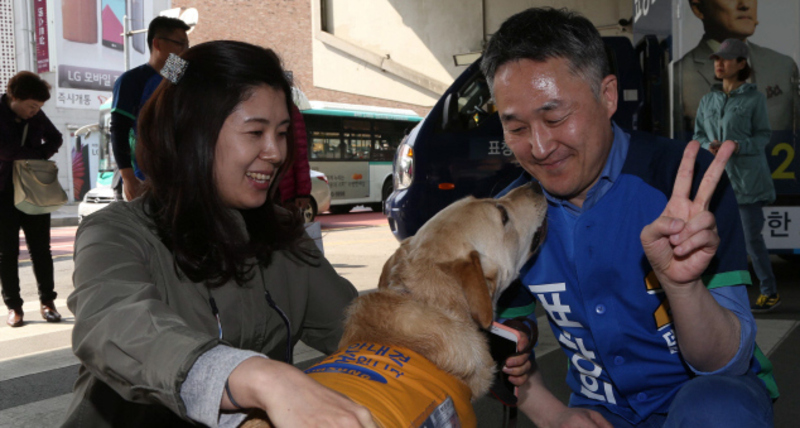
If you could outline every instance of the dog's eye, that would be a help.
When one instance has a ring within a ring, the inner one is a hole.
[[[503,225],[507,224],[509,220],[509,216],[507,210],[503,206],[498,204],[496,206],[500,212]]]

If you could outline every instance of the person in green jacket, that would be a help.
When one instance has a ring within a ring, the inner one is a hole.
[[[302,218],[278,207],[275,195],[280,177],[291,163],[295,152],[290,117],[291,85],[275,52],[242,42],[217,41],[200,44],[169,60],[161,73],[166,77],[139,115],[137,156],[147,177],[144,194],[132,202],[117,202],[85,218],[76,234],[74,288],[67,305],[75,315],[72,348],[82,364],[64,427],[237,427],[252,409],[262,410],[276,427],[376,427],[368,410],[340,394],[320,385],[291,364],[292,346],[299,340],[328,355],[336,350],[343,331],[344,308],[358,295],[351,283],[337,274],[304,231]]]
[[[755,85],[746,82],[751,73],[748,63],[748,49],[745,43],[737,39],[727,39],[720,46],[719,50],[710,56],[714,61],[715,77],[722,82],[713,86],[711,92],[702,97],[696,116],[694,137],[705,148],[716,154],[723,141],[732,140],[737,146],[726,167],[738,203],[744,231],[747,250],[760,283],[760,296],[750,309],[754,312],[764,312],[772,310],[781,302],[767,249],[761,232],[764,224],[763,206],[774,202],[776,195],[765,151],[771,136],[765,96],[758,92]]]

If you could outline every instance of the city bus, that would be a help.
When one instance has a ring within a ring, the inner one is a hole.
[[[346,213],[356,206],[361,205],[380,212],[393,190],[392,162],[395,153],[403,138],[423,119],[412,110],[316,101],[309,101],[310,109],[301,110],[306,126],[309,162],[311,169],[320,171],[328,177],[331,193],[331,213]]]

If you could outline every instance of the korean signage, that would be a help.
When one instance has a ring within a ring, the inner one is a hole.
[[[111,95],[115,81],[125,70],[124,43],[123,33],[125,16],[129,21],[129,29],[133,30],[144,29],[154,16],[155,6],[164,6],[166,2],[158,0],[60,0],[60,7],[55,7],[56,52],[58,59],[56,87],[54,95],[57,107],[97,110]],[[149,57],[145,32],[129,37],[129,49],[130,67],[133,68],[146,63]],[[44,4],[47,0],[35,0],[37,4]]]
[[[42,73],[50,71],[49,48],[48,33],[47,10],[47,0],[34,0],[35,32],[37,68],[37,72]]]
[[[672,30],[672,22],[670,18],[671,10],[671,0],[633,0],[634,44],[638,43],[643,35],[656,35],[660,39],[670,35]]]
[[[310,164],[311,169],[322,172],[328,177],[332,200],[336,200],[366,198],[370,196],[370,173],[369,162],[362,161],[344,162],[312,162]]]
[[[800,242],[800,207],[767,206],[763,208],[765,220],[764,227],[762,231],[762,235],[768,248],[773,249],[793,249],[798,248],[798,242]]]

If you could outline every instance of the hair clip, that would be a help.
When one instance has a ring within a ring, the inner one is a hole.
[[[188,62],[177,55],[170,53],[168,58],[163,68],[161,69],[160,74],[167,79],[173,84],[178,84],[182,78],[188,66]]]

